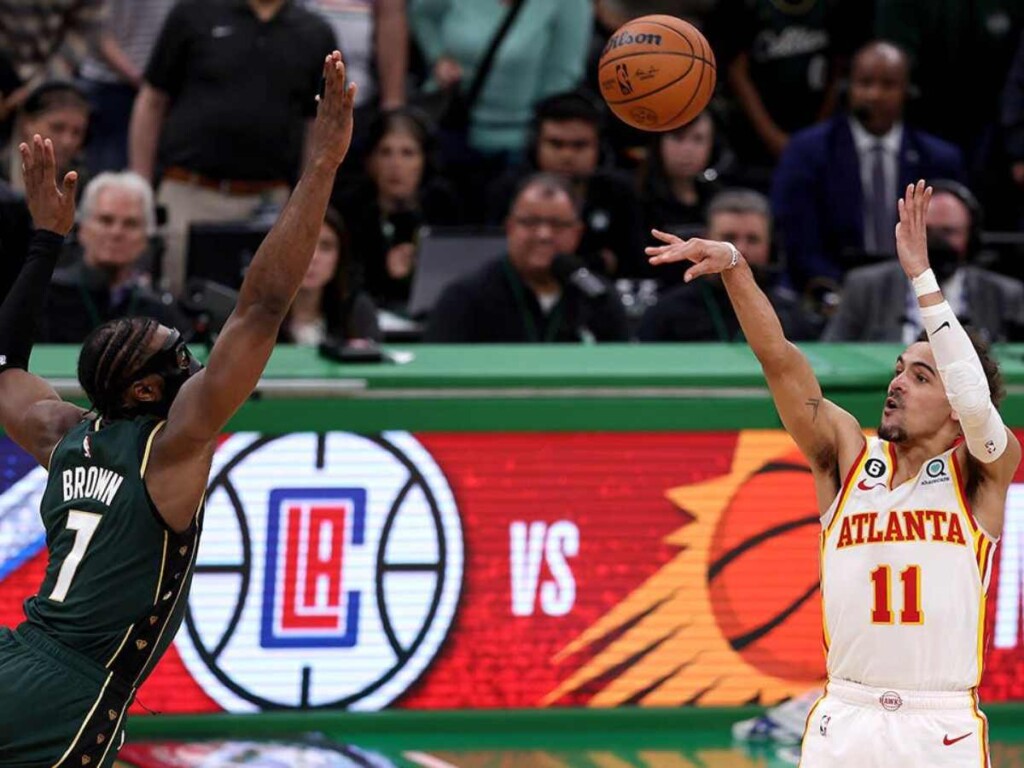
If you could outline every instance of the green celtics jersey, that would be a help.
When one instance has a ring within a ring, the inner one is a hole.
[[[129,685],[138,686],[172,641],[184,615],[201,524],[201,508],[189,530],[179,535],[166,526],[150,499],[143,479],[153,439],[164,423],[150,416],[130,420],[84,421],[67,432],[53,452],[41,507],[49,558],[46,573],[38,594],[25,601],[27,620],[58,641],[96,661]]]

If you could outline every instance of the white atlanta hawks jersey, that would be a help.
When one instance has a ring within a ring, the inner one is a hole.
[[[888,442],[872,437],[847,477],[836,499],[822,518],[821,563],[824,633],[829,677],[877,687],[927,691],[966,691],[980,684],[984,646],[985,600],[996,542],[980,529],[969,507],[964,488],[965,480],[952,449],[924,463],[917,475],[894,489],[890,484],[896,470],[896,453]]]

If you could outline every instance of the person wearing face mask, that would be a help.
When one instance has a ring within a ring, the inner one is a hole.
[[[757,284],[766,295],[779,318],[787,337],[794,340],[815,340],[820,330],[814,318],[802,308],[795,294],[780,284],[778,273],[770,263],[771,245],[771,213],[767,198],[755,190],[737,189],[724,191],[710,201],[707,216],[707,239],[732,243],[749,265]],[[670,264],[668,274],[675,275],[675,287],[661,295],[658,302],[644,314],[637,333],[638,339],[644,342],[693,341],[731,342],[743,340],[739,321],[720,278],[684,283],[682,271],[674,264]]]
[[[930,183],[934,190],[926,221],[931,265],[948,303],[962,323],[971,325],[988,341],[1017,340],[1024,325],[1024,282],[997,274],[971,263],[977,254],[982,212],[978,202],[967,188],[955,181],[938,180]],[[898,279],[902,269],[896,260],[853,270],[846,276],[838,311],[830,320],[822,339],[829,341],[884,341],[910,343],[918,337],[922,329],[920,313],[907,286]]]
[[[81,258],[55,272],[48,292],[45,321],[40,335],[49,343],[80,343],[99,325],[114,318],[142,314],[151,316],[164,325],[185,329],[190,326],[187,317],[170,294],[154,291],[142,266],[142,259],[155,226],[155,218],[152,189],[144,179],[131,172],[107,173],[99,175],[88,184],[82,196],[78,240],[82,248]]]
[[[381,334],[376,315],[376,308],[371,298],[353,283],[347,234],[341,217],[334,209],[328,208],[321,228],[314,255],[285,322],[282,326],[281,341],[306,346],[317,346],[328,337],[343,340],[361,339],[379,341]]]
[[[506,224],[507,253],[484,264],[477,271],[449,285],[441,295],[429,317],[425,341],[432,343],[540,343],[594,341],[625,341],[628,334],[624,310],[616,292],[608,282],[582,268],[582,263],[573,257],[580,242],[583,227],[566,180],[553,174],[538,173],[526,178],[517,191]]]
[[[904,51],[889,42],[873,41],[862,47],[853,58],[845,111],[828,120],[795,133],[788,142],[773,176],[771,199],[791,279],[802,290],[809,282],[827,280],[836,285],[848,269],[862,265],[867,259],[894,258],[898,191],[918,178],[950,178],[963,181],[963,156],[956,147],[906,122],[904,113],[910,87],[908,59]]]
[[[461,207],[451,186],[438,173],[433,160],[434,139],[432,127],[416,109],[405,107],[382,113],[370,126],[365,180],[351,190],[339,190],[334,197],[334,204],[344,217],[357,270],[368,292],[379,305],[392,311],[403,312],[408,300],[416,264],[416,252],[420,228],[425,225],[453,225],[461,223]]]

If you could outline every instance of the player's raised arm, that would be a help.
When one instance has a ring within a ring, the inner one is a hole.
[[[825,485],[819,484],[819,501],[827,506],[838,487],[838,479],[856,458],[864,442],[860,427],[852,416],[824,398],[819,384],[808,361],[801,351],[786,339],[780,322],[769,300],[757,285],[749,266],[732,244],[695,238],[684,241],[676,236],[655,230],[652,234],[665,245],[646,248],[651,264],[656,265],[686,260],[694,262],[684,275],[687,282],[705,275],[720,274],[747,341],[760,362],[777,408],[785,427],[809,461],[816,478],[826,480]]]
[[[255,254],[240,290],[237,304],[213,347],[206,368],[186,382],[172,405],[164,431],[155,447],[166,458],[197,443],[206,443],[216,435],[255,388],[277,340],[279,330],[312,259],[337,169],[347,153],[351,138],[355,85],[346,85],[345,66],[337,50],[324,61],[325,89],[310,137],[310,158],[283,212]]]
[[[74,193],[77,182],[77,173],[68,173],[59,187],[56,180],[56,162],[52,141],[35,135],[31,143],[22,143],[19,148],[24,173],[27,202],[35,228],[24,265],[0,306],[0,425],[24,449],[45,466],[53,447],[67,429],[81,417],[82,409],[63,401],[46,381],[26,371],[47,289],[65,237],[73,225],[75,213]],[[5,254],[4,258],[15,258],[15,254]]]
[[[977,471],[1008,486],[1021,459],[1021,448],[1017,439],[1005,425],[991,398],[991,393],[984,369],[970,338],[941,292],[936,278],[930,267],[927,250],[926,215],[932,192],[923,180],[907,187],[904,197],[898,203],[900,220],[896,228],[896,237],[898,258],[918,298],[922,320],[950,406],[959,420],[967,451],[974,460]]]

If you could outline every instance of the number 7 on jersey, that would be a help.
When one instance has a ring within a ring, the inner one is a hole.
[[[85,554],[91,540],[102,518],[100,514],[71,510],[68,515],[66,529],[75,531],[75,539],[71,550],[65,558],[58,575],[56,583],[49,599],[56,602],[64,602],[75,574]]]

